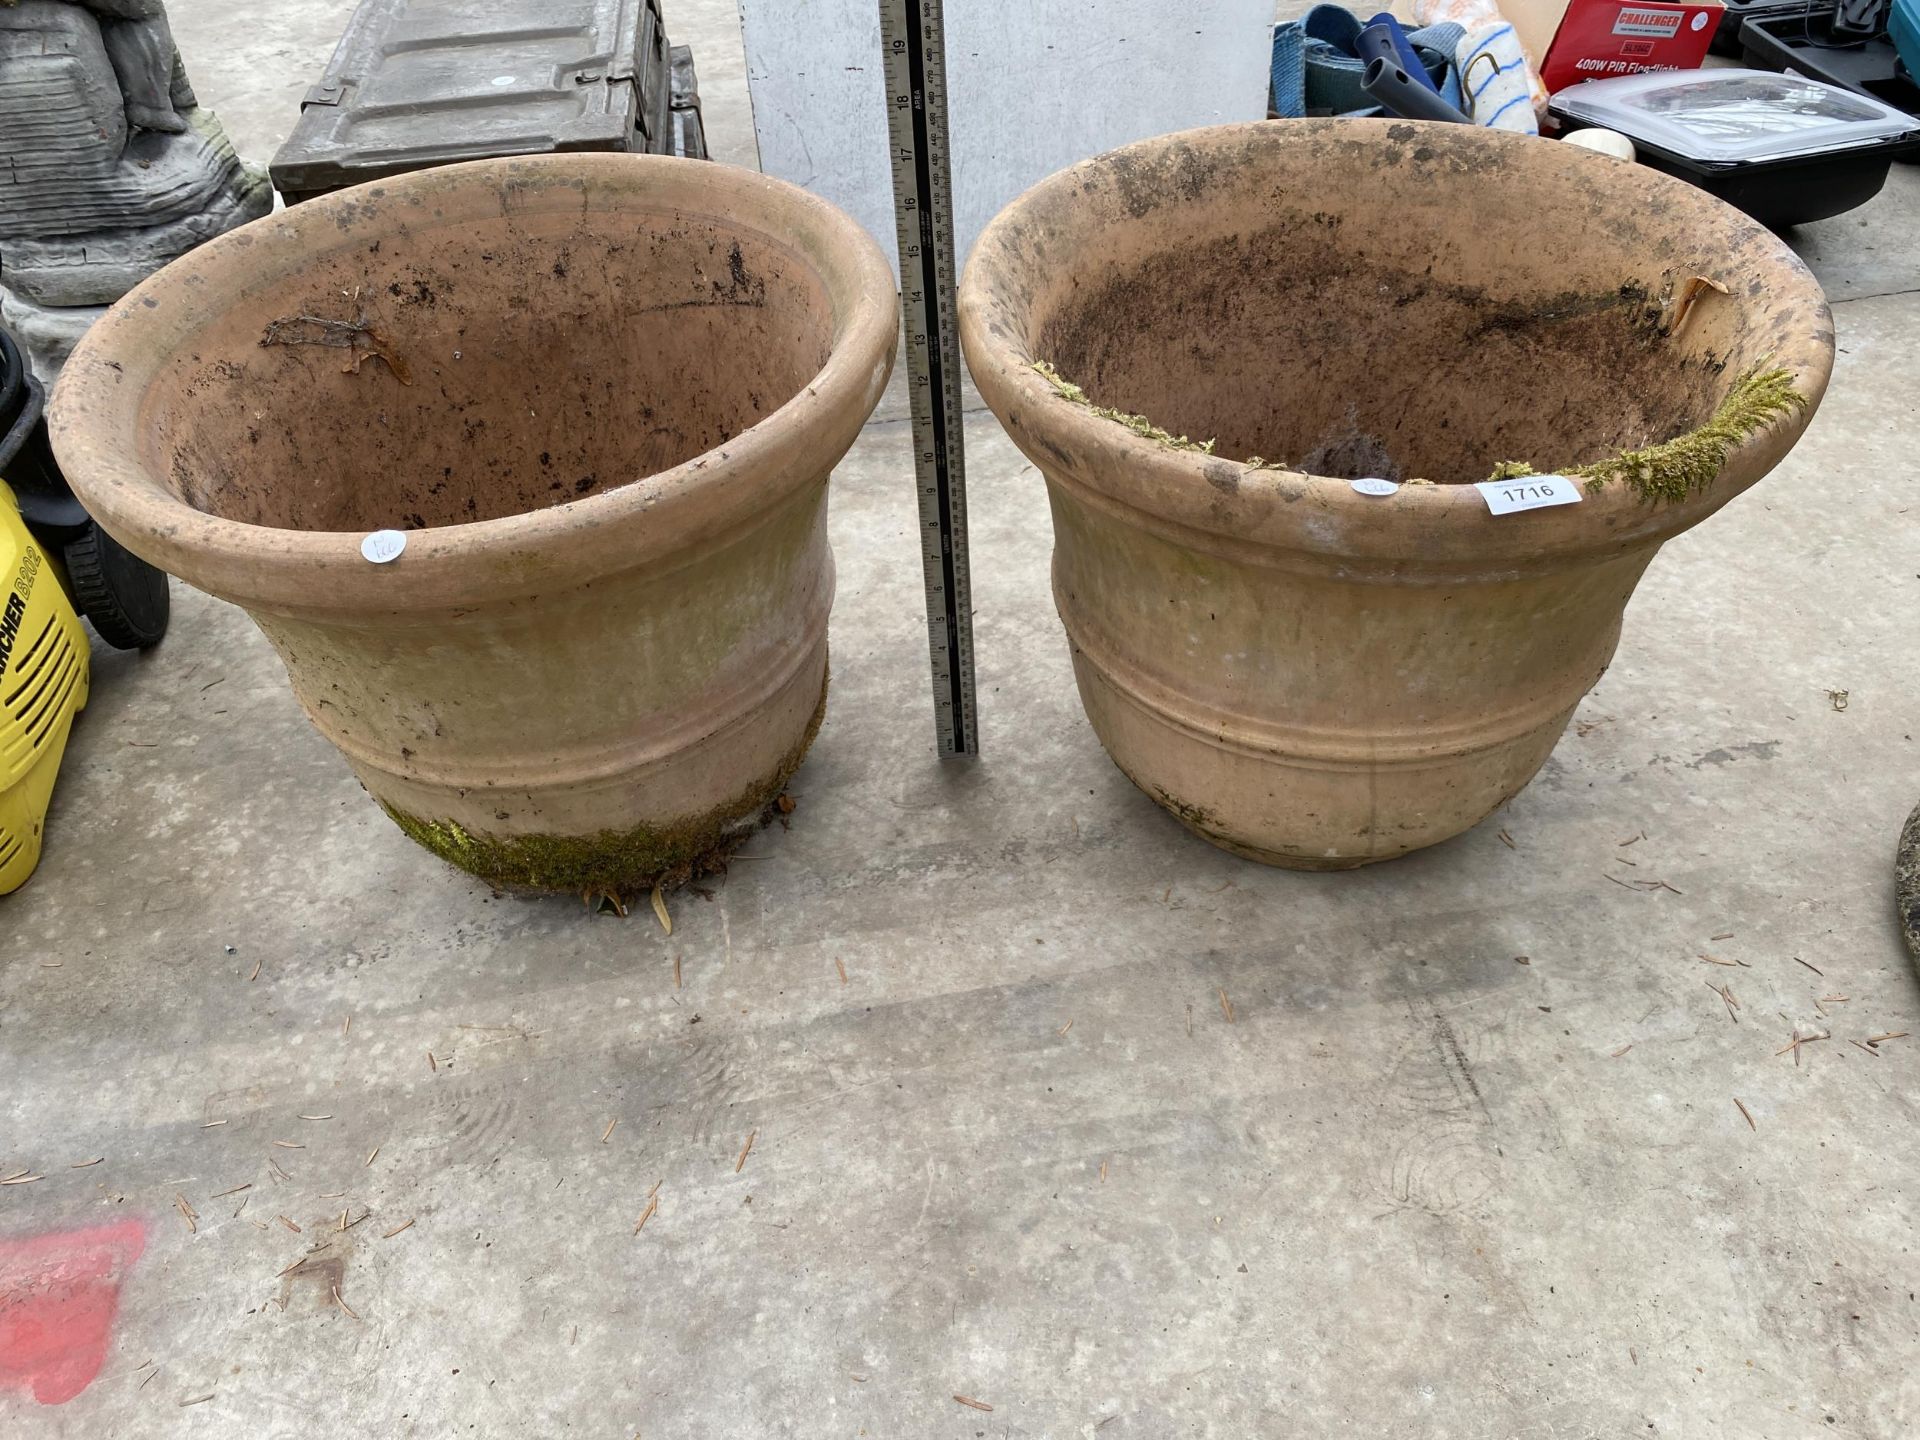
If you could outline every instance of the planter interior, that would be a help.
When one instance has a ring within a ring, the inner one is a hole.
[[[1482,481],[1499,461],[1541,456],[1571,467],[1674,438],[1710,420],[1736,377],[1715,345],[1672,344],[1664,330],[1673,307],[1673,274],[1578,242],[1584,227],[1640,232],[1626,215],[1583,213],[1570,192],[1548,225],[1496,215],[1498,186],[1489,168],[1484,207],[1471,203],[1473,175],[1441,176],[1427,205],[1408,205],[1403,190],[1373,197],[1317,165],[1273,180],[1279,201],[1262,217],[1156,203],[1150,216],[1103,232],[1101,252],[1074,256],[1071,283],[1039,290],[1026,321],[1028,346],[1098,405],[1144,417],[1174,435],[1212,441],[1214,455],[1260,459],[1317,476]],[[1203,154],[1176,155],[1167,184],[1219,188]]]
[[[571,238],[508,220],[436,232],[429,249],[392,242],[327,257],[298,279],[248,295],[193,339],[192,358],[169,368],[149,390],[151,427],[140,438],[147,464],[196,510],[252,525],[307,531],[411,530],[497,519],[565,503],[668,470],[732,440],[791,400],[825,364],[833,333],[831,304],[819,276],[766,238],[696,214],[677,227],[621,240],[594,233]],[[283,483],[257,484],[264,471]]]
[[[1145,417],[1175,435],[1213,441],[1213,453],[1231,459],[1259,458],[1319,476],[1481,481],[1500,460],[1550,455],[1563,465],[1586,463],[1673,438],[1709,420],[1723,395],[1720,362],[1665,343],[1659,299],[1644,282],[1564,290],[1570,277],[1552,252],[1516,249],[1469,279],[1436,279],[1434,257],[1376,248],[1330,222],[1239,231],[1141,255],[1129,270],[1067,292],[1034,317],[1035,350],[1098,405]],[[1362,223],[1391,223],[1385,212]]]

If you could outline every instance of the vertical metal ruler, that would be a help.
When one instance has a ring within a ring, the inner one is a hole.
[[[942,756],[978,754],[967,538],[954,249],[942,0],[879,0],[917,488],[938,749]]]

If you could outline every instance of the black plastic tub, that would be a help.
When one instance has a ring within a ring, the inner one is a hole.
[[[1894,159],[1911,157],[1920,140],[1909,140],[1900,151],[1892,144],[1839,156],[1816,155],[1769,161],[1754,161],[1725,164],[1705,163],[1636,141],[1639,162],[1686,180],[1776,230],[1840,215],[1872,200],[1882,189]]]
[[[1871,200],[1882,188],[1894,160],[1920,152],[1920,122],[1881,101],[1815,79],[1756,70],[1669,72],[1590,82],[1554,94],[1549,109],[1565,128],[1601,127],[1621,132],[1634,143],[1641,163],[1686,180],[1775,230],[1839,215]]]
[[[1732,57],[1742,56],[1742,34],[1746,25],[1760,21],[1789,19],[1797,23],[1804,17],[1816,13],[1831,16],[1835,8],[1833,0],[1725,0],[1723,12],[1710,47],[1712,53]]]
[[[1831,32],[1832,11],[1830,7],[1819,14],[1751,19],[1740,28],[1741,48],[1748,65],[1774,71],[1792,71],[1878,100],[1920,118],[1920,87],[1905,70],[1889,37],[1883,32],[1867,40],[1836,39]]]

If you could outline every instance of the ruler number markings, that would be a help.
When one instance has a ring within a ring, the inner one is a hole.
[[[918,493],[922,520],[922,550],[938,745],[942,755],[978,753],[974,685],[957,342],[941,8],[939,0],[880,0],[890,141]]]

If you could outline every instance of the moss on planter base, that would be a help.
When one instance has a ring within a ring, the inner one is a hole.
[[[623,832],[610,830],[586,837],[542,835],[498,836],[471,834],[456,822],[422,820],[381,801],[383,809],[408,837],[438,857],[501,890],[643,895],[657,883],[669,887],[719,867],[730,849],[752,831],[753,824],[741,817],[759,813],[763,819],[780,787],[777,783],[765,801],[723,807],[710,816],[663,828],[642,826]]]
[[[1781,368],[1754,369],[1741,377],[1708,423],[1669,441],[1597,462],[1569,468],[1561,473],[1586,479],[1588,491],[1595,493],[1614,481],[1629,486],[1650,502],[1682,500],[1706,488],[1717,476],[1728,452],[1781,416],[1806,405],[1806,398],[1793,388],[1791,373]],[[1495,467],[1489,478],[1498,480],[1538,473],[1524,462],[1505,462]]]
[[[693,877],[723,869],[729,852],[778,813],[774,804],[804,759],[825,716],[826,686],[821,699],[802,737],[769,777],[746,788],[734,799],[702,815],[660,826],[641,825],[625,831],[609,830],[588,836],[548,835],[494,835],[474,833],[451,819],[433,820],[411,815],[382,800],[381,808],[410,839],[443,860],[501,890],[621,896],[642,896],[657,884],[670,889]]]

